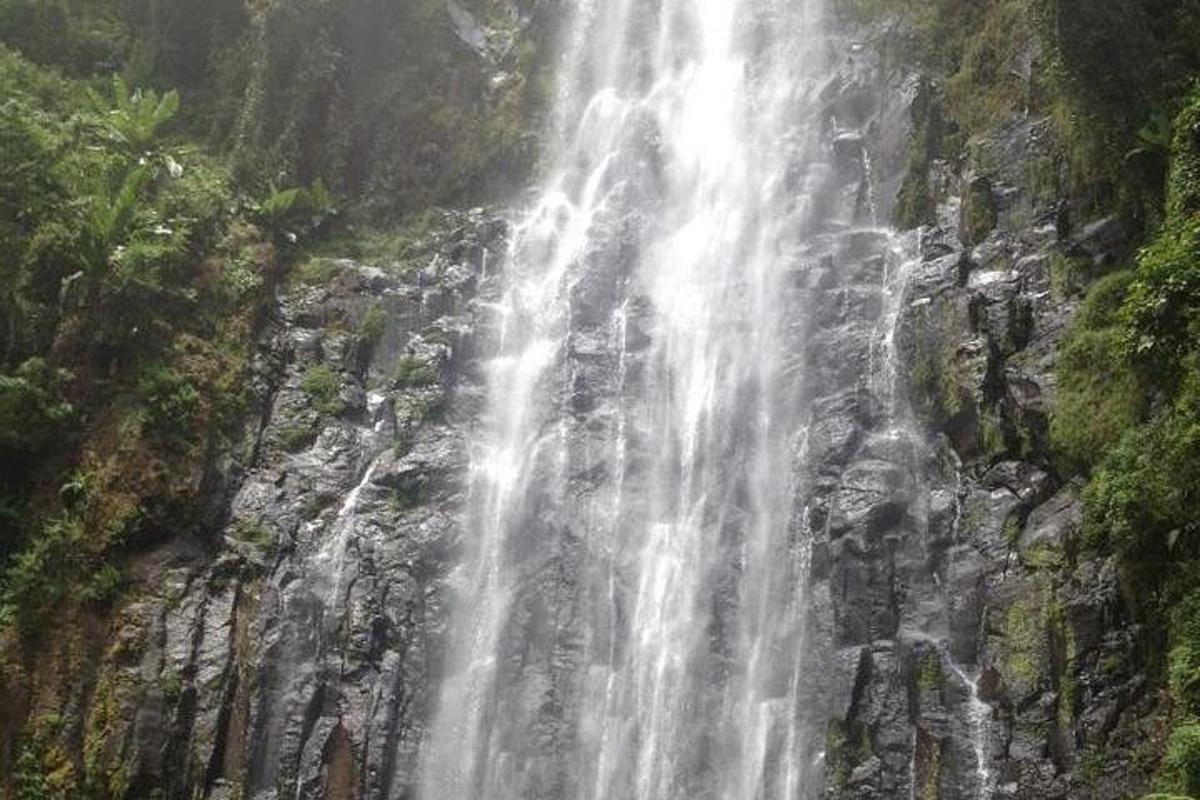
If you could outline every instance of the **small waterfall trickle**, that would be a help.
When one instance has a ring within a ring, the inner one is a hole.
[[[382,394],[372,393],[368,396],[367,411],[372,423],[361,432],[364,453],[368,456],[369,460],[362,469],[361,478],[345,496],[331,525],[329,534],[313,557],[316,568],[313,574],[313,580],[327,610],[339,614],[339,607],[344,601],[345,580],[344,576],[350,540],[353,534],[360,498],[370,484],[378,469],[386,443],[390,438],[390,431],[384,431],[386,424],[379,416],[386,399]]]
[[[982,699],[980,687],[980,678],[970,676],[951,658],[947,655],[946,662],[955,676],[969,690],[968,707],[968,720],[971,730],[971,742],[975,758],[975,770],[978,800],[989,800],[992,794],[992,778],[986,748],[986,729],[992,713],[991,707]]]
[[[969,728],[970,743],[974,758],[976,786],[975,800],[988,800],[992,797],[994,785],[988,754],[989,727],[993,709],[983,698],[981,689],[982,675],[977,674],[973,676],[947,651],[942,658],[952,673],[968,691],[966,718]],[[953,541],[959,543],[962,532],[964,482],[961,462],[955,456],[954,513],[951,532]],[[981,641],[986,614],[981,612],[979,624]]]

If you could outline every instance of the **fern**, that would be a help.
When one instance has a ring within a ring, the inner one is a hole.
[[[152,176],[151,170],[145,166],[139,166],[129,171],[114,192],[100,190],[87,198],[82,235],[83,254],[86,265],[92,273],[102,272],[106,269],[113,250],[118,245],[128,236],[136,221],[139,201],[142,192]]]
[[[173,90],[160,97],[154,90],[141,88],[131,91],[125,80],[117,74],[113,79],[113,100],[111,104],[96,93],[91,93],[92,103],[105,120],[111,138],[131,153],[140,155],[151,150],[163,127],[173,120],[179,111],[180,99],[178,92]]]

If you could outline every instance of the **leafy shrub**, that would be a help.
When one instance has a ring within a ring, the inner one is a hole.
[[[125,575],[120,569],[112,564],[106,563],[98,567],[83,584],[78,594],[79,598],[87,603],[95,605],[104,605],[115,599],[125,585]]]
[[[17,334],[0,348],[9,357],[44,353],[57,338],[59,351],[108,363],[153,355],[163,337],[149,334],[172,330],[204,316],[197,303],[227,303],[229,294],[207,292],[203,260],[221,239],[235,204],[227,170],[193,148],[167,148],[161,134],[180,109],[178,93],[131,88],[122,78],[114,78],[112,99],[89,96],[77,84],[47,79],[18,57],[0,48],[0,87],[9,97],[0,108],[0,209],[0,257],[12,266],[0,279],[0,332]]]
[[[1167,131],[1174,130],[1170,137],[1172,155],[1169,177],[1167,200],[1167,212],[1169,217],[1179,219],[1200,211],[1200,90],[1193,90],[1192,94],[1184,108],[1175,119],[1173,126],[1167,126]]]
[[[278,538],[275,532],[260,520],[250,520],[240,519],[232,526],[230,534],[235,542],[259,553],[267,552],[273,547]]]
[[[157,365],[144,369],[139,382],[139,391],[146,405],[147,413],[146,423],[148,428],[159,435],[190,441],[195,435],[194,426],[202,398],[199,390],[193,383],[190,377],[173,367]]]
[[[1124,557],[1137,560],[1143,568],[1162,563],[1171,551],[1181,558],[1185,553],[1194,555],[1197,524],[1192,513],[1192,498],[1200,496],[1200,373],[1190,377],[1176,403],[1147,424],[1129,429],[1105,458],[1085,493],[1085,528],[1107,541]]]
[[[340,384],[338,376],[327,364],[316,364],[308,368],[301,379],[300,386],[301,390],[307,394],[315,407],[323,414],[336,415],[340,413],[343,407],[339,396]]]
[[[1074,469],[1086,470],[1102,457],[1107,448],[1118,441],[1123,433],[1138,421],[1143,404],[1140,398],[1140,387],[1122,357],[1120,332],[1111,329],[1099,331],[1084,330],[1075,332],[1060,350],[1058,367],[1059,383],[1050,429],[1052,443]]]
[[[1174,728],[1168,741],[1160,772],[1160,788],[1166,791],[1179,792],[1189,796],[1200,795],[1200,723],[1190,723]]]
[[[142,191],[149,183],[152,177],[152,171],[143,165],[131,169],[118,178],[115,183],[101,179],[93,184],[89,194],[85,195],[80,246],[85,266],[99,280],[107,269],[111,253],[130,234],[137,223]]]
[[[1172,647],[1169,656],[1168,683],[1178,714],[1182,716],[1200,718],[1200,592],[1193,591],[1172,611],[1171,630]]]
[[[310,186],[279,189],[272,187],[271,191],[254,209],[262,225],[278,236],[293,242],[316,231],[337,212],[333,198],[321,179],[317,178]]]
[[[394,384],[399,388],[417,388],[429,386],[439,382],[440,377],[436,368],[424,361],[414,356],[405,356],[399,360],[394,377]]]
[[[27,636],[38,633],[41,621],[67,598],[71,587],[82,587],[75,596],[84,602],[101,603],[109,601],[123,582],[120,572],[104,559],[102,537],[91,535],[80,516],[67,515],[52,519],[44,525],[29,547],[19,553],[10,563],[0,585],[0,622],[15,622]]]
[[[312,257],[300,263],[295,270],[296,279],[302,284],[308,286],[318,286],[327,284],[341,274],[342,268],[336,261],[321,257]]]
[[[1159,236],[1140,254],[1137,272],[1122,312],[1128,348],[1149,379],[1170,393],[1181,378],[1186,356],[1195,349],[1200,336],[1200,215],[1170,222]]]
[[[61,395],[63,387],[70,377],[69,373],[50,369],[42,359],[34,358],[23,363],[13,375],[0,374],[0,459],[6,471],[28,465],[22,462],[40,453],[62,435],[62,426],[72,417],[73,407]]]
[[[1072,257],[1058,252],[1053,257],[1050,263],[1050,280],[1052,293],[1057,300],[1065,300],[1083,293],[1086,289],[1089,282],[1095,278],[1095,266],[1090,258],[1084,257]]]
[[[123,77],[116,74],[113,78],[113,100],[111,106],[108,100],[93,92],[91,96],[96,109],[100,112],[113,141],[132,155],[140,157],[148,152],[157,140],[163,128],[175,118],[180,108],[180,98],[177,91],[170,91],[160,97],[154,90],[138,88],[131,91]]]
[[[288,188],[280,190],[273,189],[258,205],[258,213],[263,222],[271,228],[281,228],[296,209],[299,203],[301,188]]]
[[[213,296],[213,305],[218,307],[254,302],[264,297],[262,291],[276,271],[275,250],[270,244],[263,241],[256,228],[241,221],[234,220],[222,237],[208,263],[210,279],[206,287]]]
[[[363,316],[358,327],[358,334],[361,341],[366,345],[371,346],[379,341],[386,329],[388,318],[386,311],[381,303],[376,302],[371,305]]]
[[[1075,328],[1094,331],[1112,327],[1120,323],[1120,311],[1124,304],[1135,275],[1132,271],[1123,270],[1101,277],[1092,284],[1075,318]]]
[[[316,432],[309,426],[298,425],[285,428],[279,432],[279,440],[282,447],[288,452],[295,453],[303,450],[313,443],[316,437]]]

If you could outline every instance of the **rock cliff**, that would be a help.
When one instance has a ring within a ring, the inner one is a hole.
[[[1113,561],[1080,548],[1080,482],[1053,459],[1048,437],[1057,352],[1081,297],[1068,264],[1125,258],[1132,236],[1115,217],[1092,219],[1064,186],[1049,119],[1026,114],[971,140],[961,158],[927,165],[933,215],[909,233],[891,230],[913,140],[921,137],[930,76],[913,59],[895,57],[902,24],[849,25],[837,38],[833,76],[821,90],[827,163],[813,176],[830,211],[797,260],[790,297],[814,310],[798,362],[805,372],[810,431],[794,470],[811,491],[793,523],[813,534],[808,691],[825,785],[809,789],[831,798],[1095,798],[1117,800],[1146,790],[1155,757],[1158,702],[1143,623],[1130,608]],[[343,800],[411,797],[446,637],[445,585],[456,559],[472,435],[484,399],[480,355],[489,335],[485,308],[497,290],[508,246],[503,215],[476,210],[442,215],[411,265],[331,260],[299,270],[258,335],[243,446],[216,465],[206,536],[179,535],[139,551],[130,567],[137,587],[113,612],[71,627],[79,637],[50,644],[30,662],[43,676],[19,698],[24,713],[104,797]],[[592,323],[624,301],[617,287],[624,255],[619,235],[572,297],[576,338],[572,432],[584,438],[612,391],[611,353]],[[521,612],[532,626],[581,560],[556,551],[553,569],[532,574]],[[503,46],[453,1],[448,15],[457,37],[485,58]],[[19,723],[0,724],[9,763],[15,763]],[[570,490],[584,497],[591,475],[574,475]]]

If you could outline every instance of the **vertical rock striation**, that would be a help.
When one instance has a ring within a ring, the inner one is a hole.
[[[1130,797],[1147,790],[1157,700],[1146,679],[1143,631],[1128,609],[1112,560],[1086,556],[1080,547],[1080,484],[1064,477],[1051,451],[1047,427],[1054,400],[1056,354],[1079,302],[1065,265],[1071,260],[1108,264],[1124,257],[1128,238],[1116,219],[1087,220],[1062,185],[1051,120],[1027,116],[971,141],[961,163],[934,162],[927,177],[940,197],[935,220],[920,227],[895,334],[911,429],[922,440],[906,470],[917,490],[898,513],[911,522],[886,550],[830,545],[841,691],[830,730],[827,760],[832,797],[992,798]],[[887,479],[877,476],[862,516],[883,516],[888,508]],[[901,69],[882,81],[912,87],[918,71]],[[861,466],[846,470],[836,496],[861,490],[846,477],[864,472]]]
[[[216,559],[173,542],[140,560],[147,591],[119,612],[86,725],[95,743],[84,745],[96,774],[122,774],[134,796],[203,797],[393,798],[408,792],[427,714],[429,670],[438,658],[443,613],[439,580],[454,542],[465,471],[464,425],[472,406],[473,345],[472,300],[489,263],[504,251],[504,222],[476,211],[450,218],[437,253],[420,270],[381,269],[343,260],[325,265],[320,285],[297,285],[285,293],[263,336],[254,392],[264,403],[227,514]]]

